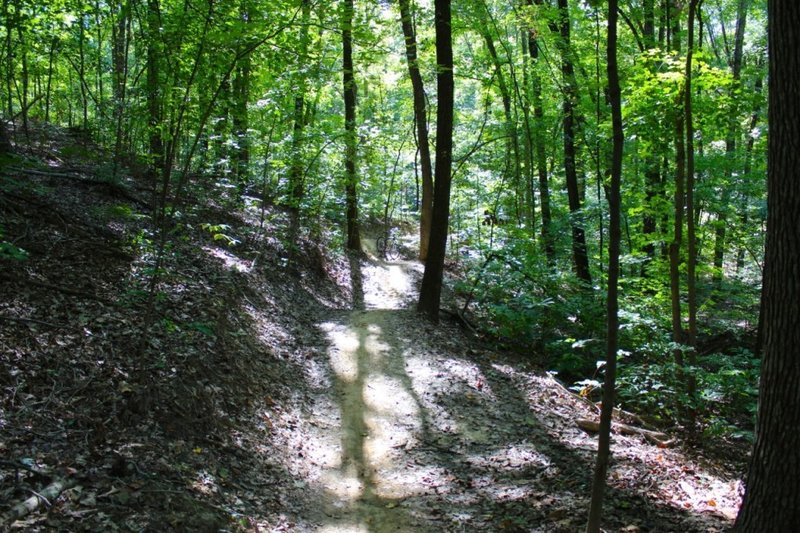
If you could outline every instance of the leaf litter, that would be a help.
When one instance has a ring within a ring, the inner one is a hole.
[[[139,179],[127,175],[113,188],[93,180],[93,160],[77,161],[65,157],[58,162],[87,180],[8,172],[0,180],[0,219],[6,239],[29,252],[27,261],[0,261],[0,388],[0,511],[9,530],[132,531],[578,531],[584,526],[596,439],[575,426],[575,419],[593,417],[592,409],[519,355],[499,352],[452,320],[434,327],[412,311],[422,266],[410,260],[383,262],[369,256],[353,260],[327,251],[333,237],[323,230],[301,233],[296,249],[287,248],[288,214],[276,206],[266,206],[266,224],[260,225],[260,205],[252,198],[239,211],[208,199],[186,214],[181,238],[170,242],[156,304],[157,320],[144,332],[144,293],[152,260],[148,192]],[[614,435],[604,527],[610,531],[722,531],[730,528],[739,504],[741,464],[716,465],[686,447],[659,448],[638,436]],[[17,520],[6,520],[11,508],[59,480],[69,482],[62,491]],[[230,239],[216,239],[201,224],[224,227]],[[57,146],[77,142],[58,132]]]

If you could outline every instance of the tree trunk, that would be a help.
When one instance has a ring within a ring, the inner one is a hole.
[[[240,193],[243,193],[249,178],[248,172],[250,159],[250,145],[248,133],[248,105],[250,93],[251,71],[251,57],[248,53],[237,62],[234,78],[232,83],[234,99],[232,117],[233,134],[236,142],[235,159],[235,174]],[[244,21],[247,33],[252,19],[252,11],[248,0],[242,0],[239,10],[240,19]],[[242,51],[238,50],[237,55]]]
[[[687,288],[688,310],[688,336],[687,343],[691,348],[689,352],[689,364],[693,367],[696,363],[696,354],[694,350],[697,336],[697,305],[696,282],[697,244],[695,224],[694,186],[695,180],[694,135],[692,100],[692,68],[694,45],[694,27],[696,10],[701,0],[690,0],[688,22],[684,101],[686,144],[686,199],[687,233]],[[696,384],[694,375],[690,373],[687,377],[687,388],[690,399],[694,398],[696,391]],[[689,407],[690,427],[693,431],[696,415],[695,408]]]
[[[0,118],[0,156],[7,154],[12,152],[13,148],[11,142],[10,135],[8,131],[6,123],[4,119]]]
[[[642,232],[646,240],[643,249],[649,260],[643,265],[642,274],[648,275],[647,264],[656,257],[656,249],[653,241],[657,230],[657,201],[663,194],[662,178],[660,172],[659,156],[654,149],[645,157],[644,166],[645,188],[645,211],[642,223]],[[643,0],[643,41],[646,49],[656,48],[655,17],[654,0]]]
[[[620,214],[620,197],[623,151],[623,130],[621,108],[621,95],[617,62],[617,34],[618,0],[609,0],[608,13],[607,59],[608,97],[611,108],[613,140],[611,162],[611,182],[608,196],[610,220],[607,307],[607,336],[606,359],[597,459],[593,479],[591,506],[586,532],[591,533],[598,533],[600,529],[603,502],[610,455],[610,433],[615,398],[616,364],[619,322],[618,311],[618,285],[620,266],[619,262],[621,233]]]
[[[18,45],[21,50],[21,84],[20,97],[21,113],[23,124],[23,131],[27,139],[29,134],[28,107],[28,99],[29,75],[27,45],[23,29],[23,25],[18,23],[16,26],[19,41]],[[16,13],[18,18],[22,10],[21,2],[18,0],[16,4]],[[80,33],[83,35],[83,31]]]
[[[294,109],[291,156],[291,165],[289,171],[289,206],[292,220],[291,224],[294,229],[299,223],[299,213],[304,194],[303,148],[304,142],[306,74],[302,72],[297,76],[294,100]],[[302,10],[302,21],[300,30],[299,41],[298,69],[303,65],[307,58],[309,36],[310,0],[302,0],[301,6]],[[291,233],[296,235],[296,228]]]
[[[743,55],[744,35],[747,16],[750,0],[739,0],[737,8],[737,17],[733,56],[730,60],[731,70],[734,81],[730,97],[735,98],[735,93],[739,88],[739,84],[741,77],[741,68]],[[714,267],[713,280],[718,283],[723,279],[724,260],[727,232],[727,207],[730,202],[730,197],[725,188],[723,192],[720,211],[717,215],[717,221],[715,229],[714,260]],[[728,131],[726,139],[726,148],[727,164],[726,173],[729,183],[733,178],[733,167],[737,145],[738,127],[738,122],[735,115],[732,115],[729,122]]]
[[[425,314],[434,322],[438,322],[444,263],[449,223],[451,177],[454,90],[450,0],[435,0],[435,18],[437,77],[437,118],[435,180],[430,247],[422,282],[417,310]]]
[[[346,249],[355,252],[361,252],[360,234],[358,223],[358,204],[356,164],[358,138],[356,128],[356,96],[357,88],[354,76],[352,49],[352,29],[354,14],[354,0],[344,0],[343,7],[342,37],[343,41],[343,81],[345,112],[345,183],[347,236]]]
[[[490,55],[500,91],[506,125],[506,134],[507,138],[504,177],[504,181],[508,181],[509,167],[511,167],[511,176],[514,191],[519,191],[521,179],[520,152],[515,120],[512,114],[511,96],[506,79],[502,69],[502,65],[495,46],[494,41],[489,31],[484,28],[482,34],[485,43]],[[519,222],[522,210],[517,206],[516,218]],[[516,195],[524,199],[524,195],[517,194]]]
[[[160,75],[160,52],[158,44],[158,0],[148,0],[147,7],[147,33],[146,56],[146,94],[148,114],[148,138],[150,173],[153,183],[154,191],[157,186],[163,166],[164,156],[164,144],[161,132],[162,120],[161,114]],[[159,206],[153,206],[158,211]]]
[[[537,67],[539,60],[539,46],[535,30],[528,30],[528,48],[532,61],[531,75],[532,79],[533,111],[535,123],[535,141],[536,163],[539,187],[542,225],[541,230],[541,237],[547,259],[552,264],[555,259],[555,252],[554,237],[552,233],[552,219],[550,203],[549,181],[546,156],[544,115],[541,76]],[[528,5],[533,5],[534,0],[528,0]],[[536,4],[541,4],[542,0],[536,0]]]
[[[673,342],[680,345],[685,342],[682,325],[680,282],[681,247],[683,238],[683,218],[685,202],[684,186],[685,182],[685,155],[684,118],[682,113],[677,114],[675,128],[675,143],[676,147],[675,164],[674,221],[673,240],[669,246],[672,331]],[[674,358],[678,366],[684,366],[683,353],[679,346],[674,349]]]
[[[800,142],[800,65],[797,59],[797,51],[800,47],[800,4],[793,0],[768,0],[769,107],[767,236],[763,291],[764,345],[756,435],[743,502],[736,524],[736,530],[742,532],[795,531],[800,520],[800,427],[800,301],[800,277],[796,266],[800,263],[800,152],[796,148]]]
[[[82,113],[83,122],[82,127],[84,131],[83,133],[87,134],[89,129],[88,122],[88,104],[87,87],[85,75],[85,67],[86,63],[85,58],[85,43],[86,39],[85,34],[85,17],[88,15],[82,14],[80,18],[79,45],[79,79],[81,95]]]
[[[12,40],[15,22],[14,18],[9,14],[9,8],[10,0],[3,0],[3,18],[6,31],[5,38],[5,57],[7,65],[5,74],[6,96],[4,103],[6,109],[6,113],[9,118],[13,116],[13,96],[12,87],[14,78]]]
[[[558,0],[560,33],[561,37],[560,45],[562,58],[561,68],[564,87],[564,97],[562,106],[563,122],[564,162],[570,212],[572,217],[572,247],[575,272],[586,288],[591,288],[592,281],[590,272],[585,234],[581,219],[581,193],[577,169],[576,156],[576,122],[577,86],[570,49],[570,22],[568,4],[568,0]]]
[[[128,50],[129,6],[127,1],[121,4],[116,4],[118,9],[116,22],[112,26],[112,87],[114,102],[115,137],[114,152],[114,175],[116,175],[117,169],[122,159],[123,146],[125,146],[126,129],[124,127],[124,116],[128,70],[127,66]]]
[[[50,43],[50,48],[48,56],[48,65],[46,86],[45,95],[45,122],[50,122],[50,112],[52,88],[53,70],[55,53],[58,42],[57,37],[53,36]]]
[[[409,73],[412,85],[417,146],[419,151],[422,182],[422,190],[420,208],[420,236],[419,259],[424,262],[427,258],[430,238],[433,200],[433,178],[426,109],[426,98],[423,82],[418,63],[416,38],[409,0],[399,0],[402,28],[404,34]]]

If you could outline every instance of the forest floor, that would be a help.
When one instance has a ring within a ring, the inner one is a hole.
[[[351,259],[327,252],[332,232],[303,230],[289,237],[288,213],[251,198],[241,210],[207,199],[178,217],[180,239],[170,239],[152,306],[147,299],[157,241],[150,226],[149,193],[144,180],[127,175],[109,180],[93,147],[61,130],[41,131],[26,154],[0,171],[0,240],[26,251],[25,258],[0,257],[0,529],[35,531],[308,531],[341,532],[487,531],[581,531],[585,520],[597,438],[576,427],[576,420],[597,418],[595,409],[521,356],[499,352],[454,320],[432,325],[413,311],[422,265],[412,260],[380,261],[371,254]],[[640,436],[616,434],[603,523],[607,531],[724,531],[731,526],[739,504],[741,461],[708,460],[679,441],[663,448]],[[225,189],[207,191],[207,197],[223,198]],[[365,235],[367,249],[375,236]]]

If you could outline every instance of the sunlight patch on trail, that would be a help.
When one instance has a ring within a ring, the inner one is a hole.
[[[362,270],[365,280],[364,286],[365,288],[364,301],[368,309],[400,309],[406,307],[407,299],[416,292],[408,271],[412,269],[419,271],[420,267],[417,263],[398,261],[396,262],[366,265]]]
[[[420,408],[409,388],[409,378],[405,375],[402,357],[385,339],[382,311],[355,312],[347,324],[328,322],[319,325],[330,341],[328,355],[334,379],[339,407],[340,437],[338,444],[327,455],[331,458],[319,481],[329,498],[326,514],[335,522],[327,525],[320,531],[336,532],[381,531],[414,531],[404,525],[408,520],[401,505],[403,499],[419,494],[424,488],[418,477],[424,475],[402,461],[404,449],[417,440],[422,428]]]

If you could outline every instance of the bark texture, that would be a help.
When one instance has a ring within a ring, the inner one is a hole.
[[[435,0],[435,16],[437,75],[437,94],[438,100],[437,117],[435,178],[434,195],[430,247],[423,277],[417,310],[428,316],[433,322],[438,322],[444,262],[448,231],[451,178],[454,89],[450,0]]]
[[[354,0],[344,0],[343,11],[343,85],[344,91],[346,143],[345,150],[345,184],[346,204],[347,238],[346,248],[351,251],[361,252],[360,234],[358,220],[358,203],[356,165],[357,149],[356,112],[356,94],[357,89],[354,75],[352,45],[352,29],[354,13]]]
[[[433,200],[433,175],[428,130],[425,89],[418,63],[416,38],[409,0],[400,0],[399,4],[401,16],[401,23],[404,35],[409,73],[412,85],[415,123],[420,160],[420,167],[422,179],[422,190],[420,210],[420,236],[419,259],[424,262],[427,258],[430,238]]]
[[[796,532],[800,519],[800,421],[800,171],[800,57],[797,52],[800,47],[800,4],[794,0],[770,0],[768,4],[769,32],[769,112],[770,135],[768,143],[768,219],[763,295],[764,344],[756,436],[743,503],[735,529],[741,532]]]

